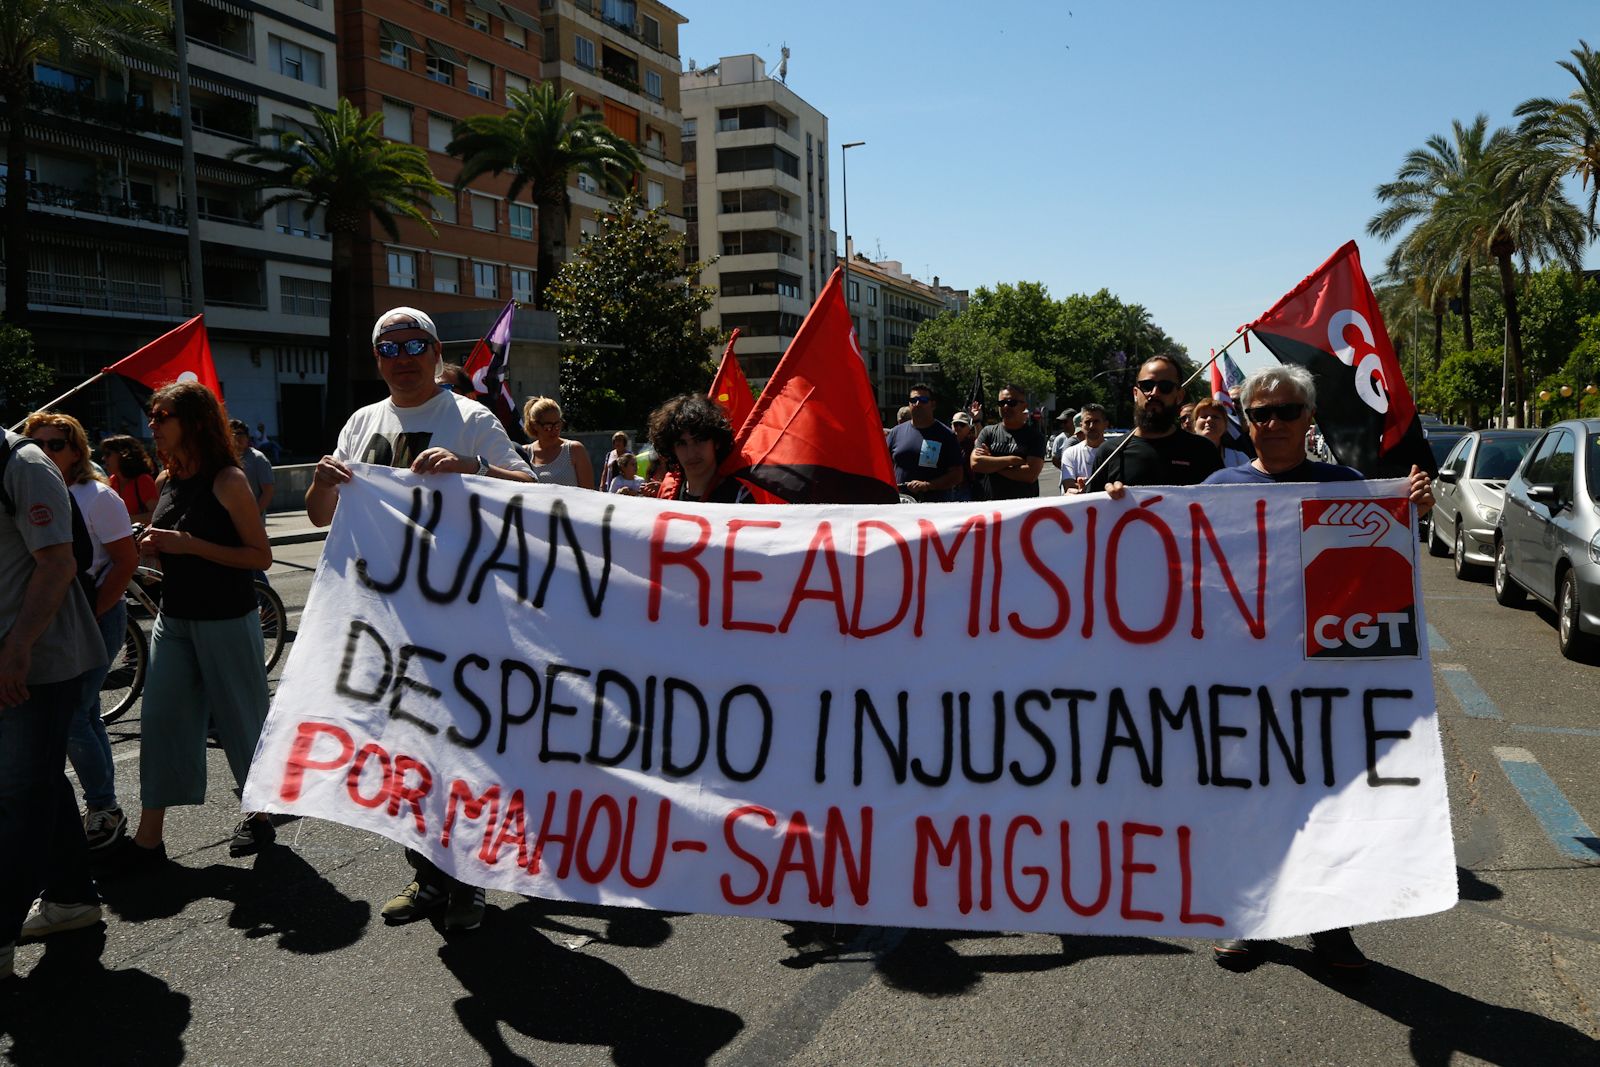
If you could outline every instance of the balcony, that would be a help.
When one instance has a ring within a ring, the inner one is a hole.
[[[159,113],[122,102],[100,99],[89,94],[76,92],[34,82],[31,88],[31,102],[40,110],[99,125],[130,131],[154,133],[175,139],[181,136],[180,121],[177,115]]]
[[[181,296],[167,294],[159,284],[110,280],[97,276],[81,276],[33,270],[29,272],[28,305],[32,310],[61,310],[110,315],[133,315],[180,320],[188,317],[187,300]],[[5,285],[5,269],[0,265],[0,289]]]
[[[634,77],[625,70],[617,67],[605,66],[599,72],[605,80],[624,89],[644,96],[643,89]]]
[[[147,223],[179,229],[184,227],[183,214],[178,208],[161,205],[145,204],[44,183],[31,183],[29,187],[29,206],[65,211],[136,223]],[[0,193],[0,207],[5,203],[4,193]]]

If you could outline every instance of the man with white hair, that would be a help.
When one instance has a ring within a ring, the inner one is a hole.
[[[1257,371],[1244,381],[1240,395],[1241,407],[1258,456],[1249,463],[1216,471],[1202,484],[1255,484],[1275,482],[1329,482],[1361,480],[1366,476],[1354,468],[1313,460],[1306,455],[1306,436],[1315,414],[1315,386],[1311,373],[1299,365],[1286,364]],[[1369,962],[1355,943],[1350,928],[1340,928],[1311,935],[1312,953],[1335,974],[1359,976]],[[1213,959],[1224,968],[1243,970],[1255,963],[1257,942],[1231,939],[1213,943]],[[1410,498],[1420,515],[1426,514],[1434,504],[1429,475],[1413,465],[1410,475]]]
[[[316,526],[330,525],[337,506],[340,486],[353,477],[351,462],[407,469],[418,474],[471,474],[521,482],[533,482],[532,472],[510,441],[500,421],[487,407],[436,384],[442,357],[436,327],[428,314],[410,307],[397,307],[381,315],[373,326],[372,341],[377,368],[389,390],[388,398],[355,411],[341,430],[334,453],[319,460],[305,498],[308,517]],[[481,923],[485,908],[483,889],[455,881],[420,854],[408,849],[405,853],[417,876],[381,910],[386,923],[408,922],[439,906],[447,906],[444,921],[447,930],[471,930]]]

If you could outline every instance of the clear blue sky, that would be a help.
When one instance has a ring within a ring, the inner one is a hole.
[[[1494,124],[1510,124],[1516,104],[1532,96],[1567,95],[1576,83],[1556,65],[1583,37],[1600,46],[1600,5],[1592,0],[1414,2],[1410,0],[1351,0],[1324,4],[1174,0],[1066,0],[1017,4],[844,0],[679,0],[683,64],[747,52],[763,55],[774,73],[784,42],[792,49],[787,85],[830,118],[833,227],[842,231],[838,144],[864,139],[850,154],[850,218],[859,251],[902,261],[909,273],[964,288],[1018,280],[1042,280],[1054,296],[1103,288],[1149,308],[1156,322],[1200,356],[1270,305],[1348,239],[1359,240],[1369,277],[1380,273],[1386,248],[1363,232],[1376,204],[1371,192],[1428,136],[1483,111]],[[1254,345],[1246,369],[1263,358]]]

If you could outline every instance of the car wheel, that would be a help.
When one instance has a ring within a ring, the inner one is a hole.
[[[1565,658],[1576,660],[1587,659],[1594,651],[1596,639],[1582,630],[1577,577],[1573,570],[1567,569],[1557,593],[1557,620],[1559,649]]]
[[[1454,572],[1458,580],[1469,581],[1478,579],[1481,574],[1481,567],[1467,560],[1466,555],[1467,546],[1464,531],[1458,526],[1455,533],[1453,550],[1454,558]]]
[[[1431,556],[1442,558],[1449,555],[1450,550],[1448,545],[1439,538],[1438,531],[1438,523],[1430,516],[1426,519],[1427,527],[1426,535],[1428,550]]]
[[[1500,605],[1511,607],[1519,606],[1525,600],[1525,592],[1508,573],[1505,543],[1502,539],[1495,544],[1495,560],[1493,570],[1493,582],[1495,598]]]

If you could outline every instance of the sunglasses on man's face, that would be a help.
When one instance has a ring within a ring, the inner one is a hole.
[[[1140,392],[1147,396],[1153,393],[1158,393],[1163,396],[1169,395],[1178,388],[1178,384],[1174,381],[1163,379],[1146,379],[1137,381],[1136,386]]]
[[[908,404],[914,406],[928,404],[932,402],[932,398],[924,395],[913,395],[908,398]]]
[[[1001,398],[997,402],[999,406],[1007,408],[1023,403],[1021,399],[1014,398],[1008,399]]]
[[[36,442],[53,453],[61,452],[68,447],[68,442],[65,438],[45,439],[33,438]]]
[[[426,338],[413,338],[402,342],[390,341],[381,341],[373,346],[379,356],[388,359],[421,356],[429,350],[433,342]]]
[[[1245,409],[1245,414],[1250,422],[1257,425],[1262,425],[1274,419],[1284,422],[1291,422],[1300,419],[1306,410],[1305,403],[1284,403],[1280,404],[1267,404],[1251,406]]]

